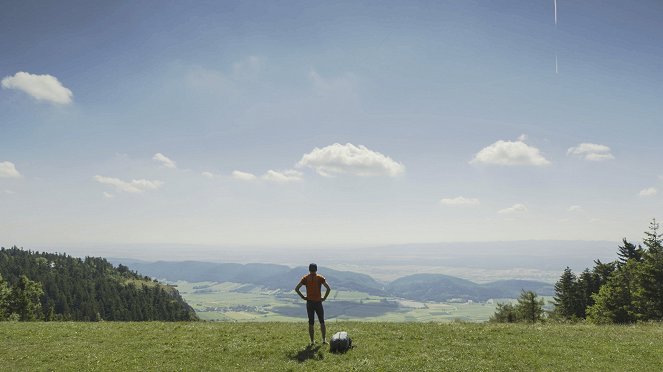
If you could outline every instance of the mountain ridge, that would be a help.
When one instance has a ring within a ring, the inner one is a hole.
[[[435,301],[462,300],[485,301],[492,298],[517,298],[522,290],[530,290],[547,297],[555,292],[552,284],[538,281],[513,279],[503,280],[480,284],[464,279],[442,274],[415,274],[402,277],[387,283],[378,282],[369,275],[350,271],[342,271],[320,266],[319,272],[327,279],[334,289],[364,292],[373,295],[390,296],[419,301]],[[290,267],[285,265],[254,263],[247,264],[227,263],[216,263],[196,261],[162,261],[150,262],[116,258],[108,260],[114,263],[127,265],[132,269],[154,278],[175,281],[181,280],[191,282],[232,282],[258,285],[269,289],[292,290],[302,276],[309,272],[306,267]]]

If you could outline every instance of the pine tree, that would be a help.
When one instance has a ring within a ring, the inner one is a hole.
[[[658,234],[659,225],[654,217],[650,223],[649,230],[645,232],[646,238],[642,241],[647,247],[649,252],[653,254],[659,253],[663,253],[663,234]]]
[[[554,302],[554,314],[564,319],[572,319],[581,317],[580,310],[581,307],[580,294],[577,278],[570,268],[566,267],[558,282],[554,286],[555,291]]]
[[[642,261],[643,250],[640,246],[637,247],[633,244],[628,242],[625,237],[623,240],[623,245],[618,247],[618,251],[617,256],[618,254],[619,261],[618,265],[624,265],[627,261],[632,259],[638,261]]]
[[[519,321],[519,315],[517,311],[515,306],[509,303],[498,303],[496,307],[496,312],[490,317],[489,321],[499,323],[513,323]]]
[[[18,283],[13,288],[11,298],[11,308],[12,312],[18,315],[21,321],[31,321],[43,319],[42,307],[40,298],[44,293],[40,283],[29,280],[26,275],[22,275]]]
[[[594,303],[593,295],[599,292],[600,286],[599,278],[587,269],[585,269],[581,274],[578,279],[578,284],[579,298],[580,302],[579,307],[580,310],[579,315],[580,318],[586,318],[586,312],[588,307],[593,305]]]
[[[631,323],[635,321],[637,312],[633,302],[634,276],[638,263],[630,261],[614,272],[610,277],[606,283],[601,286],[598,293],[594,297],[595,303],[587,309],[587,319],[594,323]]]
[[[544,300],[542,298],[538,298],[537,294],[532,291],[523,291],[518,301],[517,307],[517,311],[520,315],[520,318],[526,322],[533,323],[538,322],[543,320],[544,309],[543,311]]]
[[[1,274],[0,277],[0,321],[8,319],[10,314],[10,310],[11,290],[5,281],[3,279]]]

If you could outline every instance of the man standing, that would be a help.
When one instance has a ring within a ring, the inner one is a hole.
[[[309,334],[312,345],[314,342],[314,314],[317,314],[321,329],[323,344],[327,344],[326,337],[326,329],[324,319],[324,310],[322,304],[322,302],[326,300],[330,292],[330,287],[323,276],[317,274],[317,266],[314,262],[309,265],[309,274],[304,276],[296,287],[295,290],[299,296],[307,302],[307,311],[309,323]],[[306,297],[301,293],[300,289],[302,286],[306,286]],[[321,286],[325,285],[326,291],[323,298],[321,295]]]

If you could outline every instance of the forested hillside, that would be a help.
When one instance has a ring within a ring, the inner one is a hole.
[[[129,270],[126,266],[120,265],[116,268],[104,258],[87,257],[83,260],[62,254],[44,253],[28,251],[15,247],[8,249],[0,248],[0,319],[33,320],[78,320],[82,321],[113,320],[135,321],[156,320],[176,321],[183,320],[197,320],[194,310],[182,299],[176,289],[157,282]]]

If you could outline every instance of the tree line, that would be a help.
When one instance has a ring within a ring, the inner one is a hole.
[[[617,259],[608,263],[603,263],[597,260],[592,270],[586,269],[578,277],[567,267],[555,286],[554,315],[562,319],[571,320],[586,319],[593,323],[633,323],[639,321],[659,321],[663,319],[663,234],[659,234],[659,224],[653,218],[641,245],[636,245],[623,238],[622,245],[618,246]]]
[[[577,276],[568,266],[555,284],[555,293],[552,304],[554,309],[549,313],[543,311],[544,302],[532,292],[524,291],[516,304],[498,303],[495,314],[490,319],[495,322],[537,322],[547,318],[564,321],[586,321],[597,324],[614,323],[632,323],[640,321],[663,321],[663,234],[659,233],[659,224],[653,218],[641,244],[635,245],[624,238],[618,247],[616,260],[605,263],[595,259],[593,269],[587,268]]]
[[[7,249],[3,247],[0,251],[0,320],[18,320],[22,321],[45,320],[98,321],[102,320],[141,321],[153,320],[176,321],[198,320],[195,312],[181,297],[175,288],[160,283],[130,270],[124,265],[115,267],[103,258],[88,257],[84,259],[71,257],[65,254],[35,252],[14,247]]]

